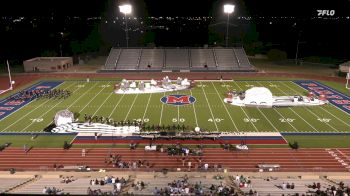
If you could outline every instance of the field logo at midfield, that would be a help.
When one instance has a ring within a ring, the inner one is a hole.
[[[163,97],[159,100],[165,104],[175,105],[178,106],[190,104],[194,103],[196,100],[193,96],[187,95],[168,95]]]

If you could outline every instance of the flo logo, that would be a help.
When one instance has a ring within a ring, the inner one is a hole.
[[[196,100],[193,96],[185,95],[169,95],[161,98],[161,102],[166,103],[164,104],[169,104],[178,106],[190,104],[194,103]]]

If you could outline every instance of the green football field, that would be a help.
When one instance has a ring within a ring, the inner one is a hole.
[[[85,114],[109,117],[116,121],[135,120],[143,121],[149,125],[169,125],[178,124],[193,127],[197,126],[207,131],[222,132],[230,131],[241,132],[256,132],[260,131],[267,132],[341,132],[350,131],[350,115],[330,104],[325,106],[278,108],[248,108],[233,106],[222,102],[229,90],[243,91],[254,86],[263,86],[269,88],[274,95],[306,95],[307,91],[290,81],[227,81],[223,82],[213,81],[196,81],[196,87],[190,90],[156,94],[118,95],[113,92],[113,88],[116,81],[92,81],[88,83],[81,81],[66,81],[56,88],[69,90],[73,93],[69,98],[58,100],[41,99],[33,101],[0,121],[0,132],[41,132],[46,127],[51,124],[55,114],[60,110],[67,109],[79,115],[79,121],[83,121]],[[163,96],[172,94],[190,95],[196,98],[196,102],[190,105],[176,106],[163,104],[160,100]]]

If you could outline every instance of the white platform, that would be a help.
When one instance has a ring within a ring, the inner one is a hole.
[[[229,103],[232,105],[247,107],[265,107],[269,108],[274,107],[285,107],[304,106],[317,106],[326,104],[329,102],[326,100],[322,100],[316,99],[310,100],[308,97],[304,96],[302,101],[295,101],[294,96],[273,96],[272,99],[272,104],[260,103],[255,103],[257,102],[246,104],[244,99],[240,99],[239,97],[233,97],[232,99],[226,98],[224,100],[225,103]]]
[[[185,90],[190,88],[189,84],[188,86],[177,85],[176,84],[166,87],[155,86],[151,86],[148,88],[143,89],[145,90],[141,90],[138,88],[129,88],[125,90],[119,89],[115,90],[114,92],[117,94],[141,94],[156,93],[160,93],[176,91]]]
[[[53,128],[51,132],[58,133],[71,133],[69,132],[78,133],[109,133],[117,135],[130,135],[134,133],[140,133],[140,127],[136,126],[117,126],[117,127],[100,123],[69,123]]]

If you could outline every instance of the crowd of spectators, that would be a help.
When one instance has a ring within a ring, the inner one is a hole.
[[[153,193],[155,195],[217,195],[221,196],[228,195],[233,195],[231,196],[237,195],[237,193],[233,187],[229,187],[225,185],[221,182],[217,185],[211,184],[211,186],[207,186],[207,187],[200,181],[193,184],[189,183],[189,179],[188,178],[186,174],[182,179],[172,181],[165,187],[161,188],[155,187]]]
[[[349,186],[345,186],[345,185],[342,181],[335,185],[328,185],[328,187],[325,187],[325,190],[321,190],[321,188],[322,188],[320,183],[313,183],[312,185],[308,185],[307,184],[308,188],[315,189],[315,191],[309,191],[318,196],[349,196],[350,194],[350,188]]]
[[[144,187],[146,186],[144,182],[142,181],[138,181],[135,183],[133,182],[131,186],[132,187],[137,191],[141,191],[146,188]]]
[[[61,176],[61,181],[59,182],[64,183],[66,183],[67,184],[72,182],[75,181],[74,177],[73,176],[67,177],[65,177]]]
[[[43,191],[41,192],[44,194],[54,195],[62,193],[63,190],[59,189],[55,187],[44,187]]]
[[[103,179],[97,180],[99,179],[91,179],[90,181],[90,185],[93,186],[99,185],[102,186],[109,184],[112,184],[113,186],[113,191],[103,191],[100,189],[93,189],[90,187],[88,187],[87,192],[88,195],[117,195],[120,193],[121,193],[123,187],[127,186],[128,181],[129,183],[129,178],[127,181],[124,177],[120,178],[106,175]]]
[[[115,154],[111,153],[109,156],[109,158],[105,160],[105,163],[108,164],[112,164],[113,167],[118,168],[127,168],[131,169],[146,168],[150,168],[151,166],[151,165],[148,160],[143,160],[139,159],[138,161],[124,161],[122,160],[120,155]]]

